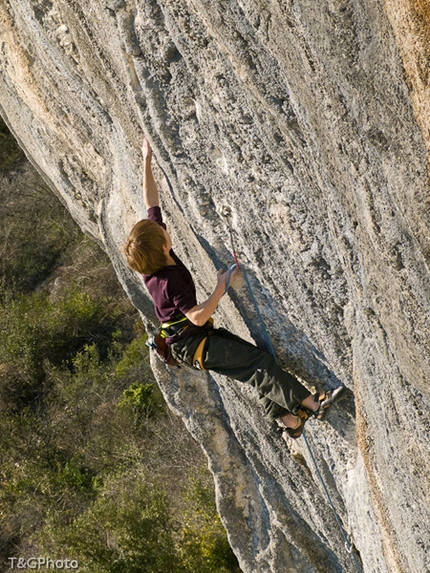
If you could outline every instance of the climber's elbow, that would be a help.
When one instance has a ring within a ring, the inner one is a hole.
[[[191,309],[185,315],[192,324],[199,327],[204,326],[209,318],[210,318],[211,314],[207,312],[205,308],[202,308],[202,305],[197,305]]]

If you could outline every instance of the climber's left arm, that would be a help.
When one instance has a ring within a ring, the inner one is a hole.
[[[153,176],[151,164],[152,156],[152,150],[147,140],[145,139],[142,146],[143,162],[143,192],[145,205],[147,209],[154,207],[159,205],[159,199],[158,190]]]

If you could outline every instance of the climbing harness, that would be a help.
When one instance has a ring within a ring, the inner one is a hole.
[[[167,338],[181,334],[191,323],[182,313],[173,320],[174,321],[162,323],[158,331],[147,340],[146,344],[150,349],[154,350],[161,359],[164,362],[170,366],[175,366],[179,367],[178,361],[173,357],[170,346],[166,341]]]
[[[162,361],[171,366],[176,366],[180,367],[179,363],[173,356],[170,346],[165,339],[179,335],[187,328],[192,325],[191,321],[180,312],[172,321],[162,323],[158,331],[147,340],[146,346],[155,351],[162,360]],[[194,368],[201,370],[206,370],[203,363],[203,355],[205,346],[208,336],[204,336],[194,353],[191,363]],[[214,320],[211,316],[205,324],[208,333],[213,328]]]
[[[160,335],[164,338],[168,338],[182,333],[184,329],[190,325],[190,321],[186,316],[182,315],[178,320],[174,320],[170,322],[165,322],[161,324]]]
[[[203,353],[206,342],[208,337],[206,335],[206,337],[202,339],[197,348],[194,354],[192,362],[194,368],[201,370],[206,370],[203,363]]]
[[[263,318],[259,309],[258,303],[251,287],[247,274],[242,267],[240,267],[234,243],[233,235],[233,231],[231,219],[231,208],[228,206],[222,206],[217,212],[225,219],[230,237],[230,242],[231,248],[235,262],[238,268],[241,268],[249,293],[261,325],[265,340],[276,363],[279,364],[279,362],[268,332]],[[351,535],[346,533],[335,508],[330,494],[321,474],[307,438],[305,429],[303,429],[302,435],[319,479],[322,485],[330,506],[334,514],[337,523],[345,542],[346,551],[351,554],[353,558],[358,571],[362,573],[364,572],[355,554],[352,549]]]
[[[178,361],[173,357],[170,346],[166,343],[166,338],[164,337],[159,332],[149,337],[146,344],[151,350],[155,351],[159,358],[169,366],[175,366],[180,367]]]

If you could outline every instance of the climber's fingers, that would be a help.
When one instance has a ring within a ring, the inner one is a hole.
[[[152,158],[152,150],[150,145],[147,139],[145,138],[142,145],[142,151],[143,159],[145,160],[149,160],[149,162]]]

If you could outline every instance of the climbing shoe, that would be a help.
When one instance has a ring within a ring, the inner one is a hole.
[[[319,404],[317,410],[313,412],[313,416],[317,418],[320,421],[324,421],[327,417],[329,413],[331,406],[341,400],[344,395],[346,390],[346,386],[339,386],[338,388],[331,390],[324,391],[324,392],[315,394],[314,397],[315,402]]]
[[[289,428],[285,427],[283,428],[283,432],[287,434],[290,438],[297,439],[302,435],[304,428],[305,423],[312,413],[306,408],[300,407],[294,414],[298,419],[297,425],[293,428]]]

